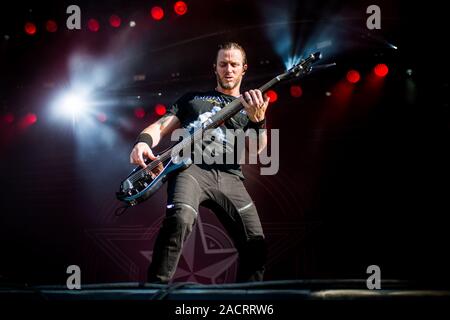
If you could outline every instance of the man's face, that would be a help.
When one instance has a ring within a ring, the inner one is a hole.
[[[238,49],[229,49],[223,50],[223,49],[219,51],[217,58],[216,67],[215,69],[217,81],[219,86],[224,89],[233,89],[240,85],[244,73],[248,66],[243,64],[243,59],[242,52]]]

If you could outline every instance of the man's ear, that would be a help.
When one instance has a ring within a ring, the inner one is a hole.
[[[217,74],[216,69],[216,64],[213,64],[213,69],[215,74]]]
[[[243,69],[244,70],[243,74],[245,74],[248,68],[248,65],[246,64],[244,64]]]

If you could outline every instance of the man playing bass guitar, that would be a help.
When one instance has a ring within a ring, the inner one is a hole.
[[[183,244],[191,232],[196,221],[200,205],[207,207],[215,213],[231,237],[239,253],[238,282],[253,281],[261,281],[263,277],[266,249],[264,235],[257,210],[243,183],[244,177],[239,163],[194,163],[186,169],[171,175],[168,181],[168,196],[166,213],[154,246],[152,261],[148,270],[148,282],[168,283],[174,275],[183,248]],[[267,145],[267,135],[265,131],[265,114],[270,100],[263,96],[260,90],[250,90],[241,95],[240,90],[241,83],[248,66],[244,49],[237,43],[229,42],[219,46],[214,66],[218,86],[210,92],[188,92],[173,104],[166,115],[143,130],[139,136],[130,155],[130,163],[146,167],[145,159],[156,160],[152,150],[162,138],[169,135],[177,128],[189,128],[202,117],[210,115],[235,99],[240,99],[244,109],[233,116],[216,129],[223,131],[221,136],[210,143],[219,143],[224,146],[224,153],[235,151],[235,146],[225,131],[229,129],[246,131],[251,128],[258,132],[252,138],[258,140],[257,153],[261,152]]]

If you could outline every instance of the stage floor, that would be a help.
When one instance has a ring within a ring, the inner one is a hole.
[[[314,300],[318,301],[331,300],[395,300],[404,299],[408,300],[423,299],[450,299],[450,290],[434,286],[397,280],[386,280],[381,282],[381,289],[368,290],[365,280],[351,279],[336,279],[332,280],[312,280],[272,281],[253,283],[210,285],[205,285],[193,283],[175,283],[167,285],[131,282],[123,283],[85,284],[79,289],[68,290],[66,286],[58,286],[52,285],[27,287],[3,284],[0,288],[0,299],[63,300],[198,300]]]

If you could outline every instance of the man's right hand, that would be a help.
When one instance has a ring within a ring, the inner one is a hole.
[[[138,165],[144,168],[148,167],[147,166],[144,159],[147,158],[151,160],[155,160],[156,158],[152,152],[151,148],[149,147],[147,143],[141,142],[136,144],[130,154],[130,163]]]

